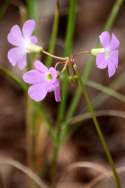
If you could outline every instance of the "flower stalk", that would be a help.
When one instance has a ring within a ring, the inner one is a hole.
[[[98,136],[100,140],[101,144],[103,148],[107,158],[110,166],[111,166],[114,179],[115,185],[116,183],[116,188],[121,188],[121,185],[120,180],[115,167],[113,160],[111,155],[107,144],[104,137],[102,132],[100,128],[100,126],[97,120],[92,104],[90,100],[84,84],[84,82],[83,82],[81,77],[77,69],[76,69],[78,77],[78,79],[77,77],[78,83],[82,91],[83,96],[86,102],[88,109],[89,112],[91,113],[93,122],[95,126]]]

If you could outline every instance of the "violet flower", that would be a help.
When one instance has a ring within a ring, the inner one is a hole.
[[[92,49],[91,52],[94,55],[96,55],[96,64],[98,68],[103,69],[108,68],[108,73],[109,77],[112,77],[115,73],[118,66],[118,56],[119,52],[118,51],[120,43],[116,36],[112,33],[111,37],[109,33],[110,32],[102,32],[100,36],[99,37],[100,42],[103,48]]]
[[[28,90],[28,93],[31,98],[36,101],[41,101],[46,97],[47,93],[52,92],[54,92],[55,98],[55,99],[58,103],[61,99],[60,94],[60,87],[59,82],[57,78],[58,74],[58,71],[53,67],[47,68],[43,63],[38,60],[36,62],[35,60],[34,67],[36,69],[33,69],[25,73],[24,72],[23,79],[26,83],[31,84],[31,85]]]
[[[21,32],[21,28],[17,25],[14,25],[11,29],[9,33],[7,38],[9,43],[15,46],[15,47],[9,50],[8,53],[8,58],[11,64],[14,66],[17,64],[20,70],[21,68],[21,70],[26,66],[27,62],[26,55],[27,53],[40,51],[41,47],[40,47],[34,44],[38,43],[37,42],[37,37],[32,35],[33,32],[35,28],[35,24],[36,25],[34,20],[27,20],[23,25],[22,30]]]

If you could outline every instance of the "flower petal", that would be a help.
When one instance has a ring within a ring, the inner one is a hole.
[[[60,87],[56,87],[54,91],[54,94],[56,102],[60,102],[61,100]]]
[[[21,60],[22,53],[21,49],[18,47],[14,48],[13,48],[8,51],[8,58],[10,62],[13,66],[15,66],[19,60],[20,58]]]
[[[99,35],[100,42],[104,48],[108,46],[110,42],[110,36],[109,32],[105,31],[106,32],[102,32],[100,36]]]
[[[31,42],[34,44],[38,43],[38,40],[36,36],[32,36],[31,38]]]
[[[25,73],[24,72],[23,79],[26,83],[33,84],[39,83],[43,81],[43,77],[42,73],[38,72],[40,71],[35,70],[31,70],[29,71]]]
[[[27,63],[27,60],[25,52],[18,61],[17,64],[20,70],[23,70],[25,67]]]
[[[107,66],[108,62],[105,57],[104,54],[105,53],[99,53],[96,57],[96,63],[97,67],[101,69],[105,69]]]
[[[35,28],[36,24],[34,20],[27,20],[24,24],[22,30],[24,37],[30,37],[32,35],[33,31]]]
[[[58,87],[59,87],[60,84],[59,83],[58,79],[53,79],[49,81],[46,81],[46,85],[48,92],[56,91],[54,90]]]
[[[51,67],[50,66],[49,71],[51,74],[53,79],[56,79],[58,75],[58,71],[53,67]]]
[[[117,69],[118,65],[118,50],[115,50],[110,52],[109,61],[112,62],[113,66],[114,64]]]
[[[7,37],[9,43],[13,44],[11,45],[19,46],[21,44],[23,37],[19,26],[18,25],[14,25],[11,29]]]
[[[37,101],[37,102],[42,100],[46,97],[47,93],[46,85],[44,84],[34,84],[36,85],[32,85],[28,90],[28,93],[31,98],[36,101]]]
[[[37,60],[36,60],[34,64],[35,69],[37,69],[39,71],[44,73],[44,72],[48,71],[48,69],[41,61]]]
[[[109,59],[108,68],[108,73],[109,77],[111,77],[115,74],[116,70],[116,68],[115,64],[113,64]]]
[[[112,33],[111,43],[110,44],[110,48],[113,50],[119,48],[120,43],[116,36]]]

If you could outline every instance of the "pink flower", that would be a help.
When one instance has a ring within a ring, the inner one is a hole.
[[[27,72],[23,75],[23,79],[26,83],[31,84],[31,85],[28,90],[28,93],[31,98],[36,101],[42,101],[46,96],[48,92],[54,92],[55,98],[55,99],[58,103],[61,99],[60,94],[60,87],[59,82],[57,78],[58,74],[57,70],[53,67],[47,68],[44,64],[37,60],[34,64],[35,69],[31,70]]]
[[[103,48],[101,49],[99,53],[97,53],[96,60],[96,64],[98,68],[103,69],[108,68],[108,73],[109,77],[112,77],[115,73],[118,66],[118,56],[119,52],[118,51],[120,43],[116,36],[112,33],[111,37],[109,33],[110,32],[103,32],[99,37],[100,42]]]
[[[34,46],[38,47],[37,46],[33,44],[35,44],[37,43],[37,39],[35,35],[34,37],[32,34],[35,28],[35,21],[33,20],[27,20],[24,24],[21,31],[20,27],[18,25],[14,25],[11,29],[9,33],[7,38],[9,43],[15,46],[15,47],[9,50],[8,53],[8,58],[11,64],[14,66],[17,64],[20,69],[23,69],[26,65],[27,63],[26,54],[33,51],[33,50],[31,49],[35,47]]]

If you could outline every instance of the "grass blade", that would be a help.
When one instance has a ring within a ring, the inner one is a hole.
[[[4,67],[0,65],[0,71],[4,73],[7,77],[14,81],[23,91],[26,91],[27,87],[23,82],[23,81],[18,78],[17,77],[17,76],[10,72],[9,69],[7,69]]]
[[[76,0],[71,0],[69,1],[69,5],[68,22],[66,34],[64,49],[64,56],[69,56],[71,54],[72,50],[73,37],[75,24],[76,8]],[[67,72],[65,71],[64,75],[64,79],[62,87],[62,98],[59,108],[59,119],[60,121],[63,120],[65,109],[66,103],[68,92],[68,83]]]
[[[49,46],[48,51],[49,53],[53,54],[55,49],[57,36],[58,29],[59,23],[59,0],[57,0],[55,13],[54,18],[53,26],[52,31],[50,38]],[[49,56],[48,55],[45,62],[47,63],[44,63],[48,66],[50,66],[52,64],[52,60],[54,60]]]
[[[92,88],[94,88],[98,90],[99,90],[104,93],[110,97],[111,96],[117,99],[123,103],[125,103],[125,96],[117,92],[111,88],[98,83],[94,81],[88,81],[87,80],[86,85]]]

